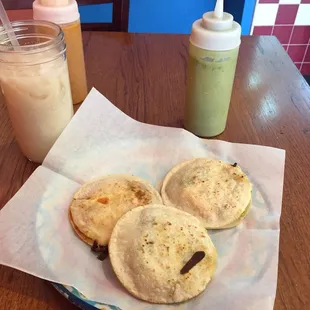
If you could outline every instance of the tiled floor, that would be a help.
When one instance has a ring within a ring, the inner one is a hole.
[[[256,6],[253,21],[251,33],[255,35],[274,35],[278,38],[301,73],[305,75],[310,75],[310,0],[258,0]]]

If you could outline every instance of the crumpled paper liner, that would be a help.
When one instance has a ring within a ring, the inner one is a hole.
[[[273,309],[276,290],[279,243],[279,222],[281,210],[285,152],[274,148],[252,145],[234,144],[221,141],[201,139],[182,129],[161,127],[140,123],[127,116],[119,110],[94,88],[47,156],[42,166],[37,169],[19,191],[0,212],[0,263],[23,271],[44,279],[74,287],[90,299],[117,306],[124,310],[158,310],[165,309],[186,310],[225,309],[236,310]],[[108,259],[103,262],[99,261],[90,250],[74,233],[68,220],[68,207],[75,191],[85,182],[95,177],[113,173],[122,173],[133,174],[149,181],[159,190],[162,179],[174,165],[195,157],[207,157],[221,159],[232,163],[237,162],[248,175],[253,185],[253,202],[249,214],[238,227],[226,230],[209,232],[218,252],[218,260],[217,271],[204,293],[188,302],[176,305],[152,305],[134,298],[119,283],[113,272]]]

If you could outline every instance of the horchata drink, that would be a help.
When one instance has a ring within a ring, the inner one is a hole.
[[[69,77],[66,56],[66,47],[63,33],[59,26],[52,23],[40,21],[23,21],[11,23],[20,46],[13,47],[5,30],[0,30],[0,83],[2,92],[10,117],[18,145],[26,157],[33,162],[41,163],[50,149],[73,116],[73,109]]]

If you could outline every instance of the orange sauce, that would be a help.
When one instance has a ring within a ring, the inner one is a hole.
[[[83,102],[86,97],[88,92],[87,85],[85,65],[83,48],[81,28],[80,21],[78,20],[72,23],[60,25],[64,33],[67,47],[67,59],[70,79],[70,83],[72,95],[73,103],[75,104]]]

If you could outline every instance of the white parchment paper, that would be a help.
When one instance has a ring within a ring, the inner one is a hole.
[[[165,309],[190,310],[221,309],[240,310],[263,310],[273,309],[276,290],[279,243],[279,222],[281,210],[285,151],[273,148],[253,145],[235,144],[221,141],[200,139],[183,129],[167,128],[140,123],[132,119],[119,110],[97,91],[93,89],[79,110],[49,153],[42,166],[37,169],[19,191],[0,212],[0,263],[51,281],[73,286],[90,299],[117,306],[124,310],[160,310]],[[80,185],[92,178],[113,173],[123,173],[134,174],[147,180],[159,189],[163,177],[173,166],[183,161],[196,157],[208,157],[221,159],[232,163],[237,162],[248,175],[254,185],[253,194],[253,204],[247,217],[238,227],[220,231],[209,231],[219,256],[216,274],[204,293],[189,302],[177,305],[153,305],[137,300],[127,293],[118,281],[113,272],[108,259],[103,262],[97,260],[88,247],[72,231],[68,218],[68,207],[74,193]]]

